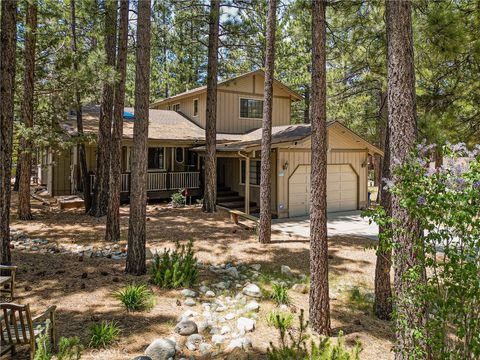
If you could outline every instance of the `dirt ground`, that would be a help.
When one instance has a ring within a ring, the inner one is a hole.
[[[132,282],[148,282],[148,276],[138,277],[124,275],[124,260],[114,260],[106,258],[86,258],[80,261],[78,256],[62,254],[45,254],[12,249],[13,263],[19,266],[16,303],[29,303],[35,315],[51,305],[57,305],[58,336],[79,336],[84,344],[88,344],[88,330],[92,323],[104,320],[115,320],[122,329],[121,341],[105,350],[85,350],[83,359],[130,359],[143,353],[144,349],[156,338],[172,336],[177,317],[189,307],[176,305],[181,291],[167,291],[151,286],[156,298],[156,306],[149,312],[126,312],[112,296],[113,291]],[[175,240],[193,240],[198,259],[204,263],[216,265],[231,262],[235,264],[262,264],[261,272],[267,274],[278,273],[281,265],[288,265],[296,273],[308,274],[309,244],[307,239],[287,237],[274,233],[272,244],[264,245],[258,243],[252,230],[232,223],[225,212],[205,214],[195,207],[172,209],[165,204],[150,204],[148,208],[147,245],[154,251],[173,246]],[[375,265],[375,251],[370,249],[371,241],[360,237],[332,237],[329,242],[332,332],[335,337],[341,331],[345,334],[346,344],[353,345],[358,339],[363,345],[362,359],[391,359],[392,333],[390,324],[376,319],[372,313],[373,282]],[[27,222],[16,220],[16,196],[13,195],[11,228],[27,233],[30,238],[41,238],[64,245],[86,244],[104,247],[105,218],[96,219],[84,214],[81,210],[61,210],[33,201],[34,220]],[[256,330],[252,335],[254,350],[251,359],[263,359],[270,341],[276,342],[278,336],[276,330],[266,324],[265,317],[275,305],[269,301],[262,301]],[[293,309],[308,309],[308,295],[290,291]],[[128,206],[121,206],[122,244],[126,243],[128,227]],[[21,359],[25,352],[20,352],[14,359]],[[207,274],[205,269],[201,275],[201,281]]]

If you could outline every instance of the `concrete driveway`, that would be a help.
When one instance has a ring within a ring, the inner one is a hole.
[[[360,217],[361,211],[351,211],[347,212],[329,213],[327,225],[328,229],[328,236],[343,235],[347,235],[360,236],[375,240],[378,240],[378,226],[374,223],[370,225],[368,219]],[[288,235],[304,237],[308,238],[310,235],[310,221],[308,216],[300,217],[284,219],[276,219],[272,220],[272,231],[282,232]]]

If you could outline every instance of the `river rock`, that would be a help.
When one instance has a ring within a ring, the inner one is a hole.
[[[235,349],[247,349],[251,347],[252,347],[252,343],[250,339],[243,337],[235,339],[234,339],[230,341],[225,350],[227,352],[229,352]]]
[[[183,289],[181,292],[181,293],[184,297],[188,297],[192,298],[196,296],[196,292],[192,290],[188,289]]]
[[[260,305],[255,301],[251,301],[246,305],[244,309],[247,311],[257,311],[259,309]]]
[[[308,288],[306,284],[294,284],[292,288],[293,291],[303,294],[306,294],[308,292]]]
[[[192,306],[196,305],[196,304],[195,300],[190,297],[187,297],[184,302],[185,305],[188,306]]]
[[[198,333],[198,328],[195,322],[194,322],[190,320],[183,320],[177,324],[175,328],[175,332],[179,334],[179,335],[186,336]]]
[[[238,319],[237,320],[237,328],[240,332],[244,331],[245,332],[253,331],[255,327],[255,320],[248,318],[242,317]]]
[[[287,276],[289,277],[293,277],[293,275],[292,271],[290,267],[286,265],[282,265],[281,268],[281,272],[282,274]]]
[[[176,350],[175,347],[176,346],[175,342],[169,339],[156,339],[149,345],[145,351],[145,354],[153,360],[167,360],[175,355]]]
[[[248,296],[257,298],[261,297],[261,291],[259,287],[255,284],[249,284],[243,288],[242,293]]]

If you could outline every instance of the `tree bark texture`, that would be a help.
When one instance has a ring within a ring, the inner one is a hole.
[[[118,40],[118,53],[116,69],[120,79],[116,85],[115,92],[111,149],[110,180],[110,188],[106,228],[106,241],[120,241],[120,211],[121,177],[121,157],[123,129],[123,117],[125,93],[128,41],[128,26],[129,4],[129,0],[124,0],[120,2],[120,18]]]
[[[29,129],[33,128],[34,87],[35,69],[35,55],[37,22],[37,7],[36,0],[27,2],[26,28],[24,60],[24,90],[22,106],[22,116],[25,127]],[[22,220],[28,220],[32,219],[30,199],[30,190],[33,144],[28,134],[26,138],[21,137],[20,144],[21,149],[20,156],[21,170],[19,185],[19,200],[18,217]]]
[[[13,140],[14,100],[15,74],[16,27],[16,8],[17,4],[16,0],[1,1],[1,28],[0,43],[1,47],[0,56],[0,158],[0,232],[2,241],[1,252],[1,264],[11,264],[10,241],[10,228],[9,224],[11,193],[12,146]]]
[[[131,177],[130,212],[128,238],[128,247],[126,265],[126,272],[130,274],[141,275],[146,273],[145,249],[146,241],[146,215],[147,193],[147,146],[149,117],[150,69],[151,10],[149,1],[138,1],[138,11],[137,29],[136,52],[135,104],[134,109],[135,115],[133,140],[134,144]]]
[[[326,214],[327,146],[326,111],[326,1],[318,0],[313,0],[312,5],[312,75],[311,98],[311,124],[312,128],[311,163],[311,173],[310,248],[310,264],[311,284],[309,298],[309,316],[312,329],[320,334],[329,336],[330,332],[330,311],[329,300],[327,220]]]
[[[374,310],[375,314],[379,319],[386,320],[390,319],[392,312],[392,298],[390,272],[391,266],[391,250],[389,246],[382,237],[381,234],[389,230],[381,225],[379,228],[380,238],[376,254],[377,256],[375,274],[375,297]],[[390,149],[388,129],[388,124],[387,126],[384,147],[384,157],[382,163],[382,177],[388,179],[391,177],[390,168]],[[380,204],[386,212],[387,216],[391,216],[391,194],[385,186],[382,186],[382,180],[379,186],[381,193],[380,200]]]
[[[104,83],[101,103],[97,149],[95,182],[93,194],[93,200],[90,212],[91,216],[100,217],[106,215],[108,207],[109,191],[110,156],[111,129],[112,125],[114,94],[114,84],[109,80]],[[116,40],[117,0],[105,0],[105,39],[106,65],[111,68],[115,68]]]
[[[261,154],[261,170],[260,193],[259,241],[262,243],[271,243],[271,152],[272,130],[273,87],[275,56],[275,42],[276,20],[276,0],[269,0],[268,5],[266,45],[265,77],[264,86],[263,118],[262,129]]]
[[[388,69],[387,73],[388,87],[388,110],[391,164],[390,169],[391,173],[396,166],[403,163],[414,146],[417,139],[417,133],[414,62],[411,5],[410,1],[387,1],[386,6],[387,36],[388,50]],[[395,356],[396,360],[409,358],[409,352],[415,347],[424,347],[416,337],[412,328],[423,329],[424,317],[424,309],[422,305],[411,301],[408,296],[418,285],[418,281],[406,275],[410,270],[420,265],[418,240],[420,236],[419,223],[408,214],[400,205],[400,200],[398,196],[392,195],[392,217],[396,220],[398,225],[394,225],[401,233],[395,235],[394,240],[395,244],[393,256],[394,264],[394,276],[396,323],[396,335],[397,343]]]
[[[88,213],[91,206],[91,194],[90,177],[88,172],[86,156],[85,144],[81,141],[78,145],[78,152],[80,172],[83,192],[85,213]],[[75,72],[78,72],[78,59],[76,31],[76,21],[75,0],[70,0],[71,14],[71,30],[72,36],[71,45],[72,51],[74,55],[73,68]],[[80,138],[84,136],[81,96],[76,83],[75,86],[75,105],[77,129],[77,133]]]
[[[204,194],[203,211],[211,213],[216,211],[216,188],[217,184],[216,167],[216,126],[217,104],[217,84],[218,62],[219,23],[220,7],[220,0],[211,0],[210,6],[209,25],[208,57],[207,74],[206,126],[205,133],[206,140],[205,163],[205,175]]]

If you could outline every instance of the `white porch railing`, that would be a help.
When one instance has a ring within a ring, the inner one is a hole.
[[[200,184],[200,172],[147,172],[147,191],[175,190],[184,188],[193,189],[199,188]],[[129,192],[131,185],[131,173],[121,173],[121,192]],[[90,178],[91,190],[93,191],[95,180],[95,175],[90,173]]]
[[[165,172],[148,172],[147,191],[154,191],[167,190],[167,183],[166,181],[167,177],[167,173]]]
[[[169,178],[170,189],[181,189],[185,188],[192,189],[199,188],[199,172],[172,172],[174,173],[169,173],[170,179]]]

